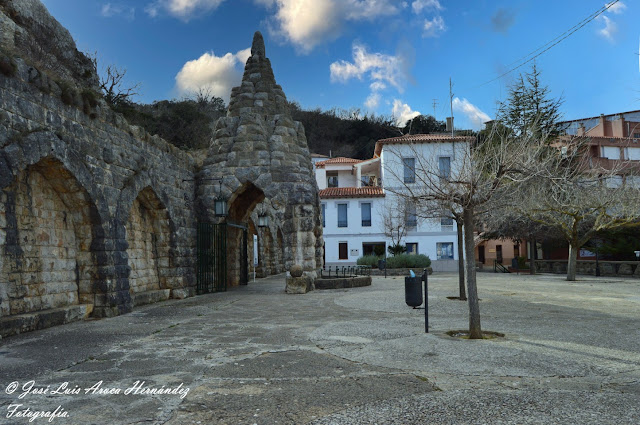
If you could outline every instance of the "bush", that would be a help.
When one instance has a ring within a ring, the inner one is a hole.
[[[425,255],[398,254],[387,258],[387,268],[391,269],[394,268],[425,268],[430,267],[431,261],[429,257]]]
[[[63,103],[70,106],[75,105],[75,99],[77,95],[77,91],[68,83],[64,81],[58,81],[58,84],[61,90],[61,99]]]
[[[385,245],[375,245],[374,248],[374,254],[379,257],[385,256],[384,255],[385,251],[384,246]]]
[[[378,268],[378,260],[382,259],[382,256],[370,255],[366,255],[357,259],[357,265],[361,265],[370,266],[374,268]]]
[[[407,250],[405,245],[400,244],[396,244],[388,247],[388,252],[392,255],[394,256],[405,253]]]
[[[518,265],[518,269],[524,269],[528,268],[526,263],[527,261],[526,257],[522,256],[518,256],[520,257],[517,257]]]

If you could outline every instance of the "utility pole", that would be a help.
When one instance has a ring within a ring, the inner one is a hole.
[[[451,135],[453,138],[454,134],[453,114],[452,104],[453,100],[453,92],[452,90],[453,86],[452,81],[450,76],[450,107],[451,125]]]
[[[433,101],[433,113],[434,111],[433,116],[435,120],[436,118],[436,108],[438,103],[436,98],[432,99]]]

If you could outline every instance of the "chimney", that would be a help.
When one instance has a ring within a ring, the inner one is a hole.
[[[448,132],[452,132],[453,130],[453,117],[447,117],[446,120],[446,131]]]
[[[586,131],[584,123],[581,122],[579,125],[578,131],[577,132],[577,136],[584,136]]]

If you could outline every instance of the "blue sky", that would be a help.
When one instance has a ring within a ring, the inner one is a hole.
[[[254,31],[262,31],[277,80],[289,98],[308,108],[358,108],[363,112],[393,115],[400,121],[417,113],[434,114],[433,98],[438,102],[434,112],[439,120],[449,115],[449,77],[453,80],[455,127],[479,129],[483,121],[494,116],[497,102],[505,98],[509,83],[530,65],[490,83],[519,60],[558,37],[606,5],[602,0],[284,0],[43,0],[50,12],[71,32],[81,51],[97,52],[100,63],[126,68],[129,82],[141,82],[141,102],[183,97],[199,87],[208,87],[227,102],[231,87],[239,83]],[[566,120],[640,109],[640,32],[631,17],[640,15],[638,3],[627,0],[615,3],[607,11],[536,59],[542,78],[555,96],[564,96],[563,114]]]

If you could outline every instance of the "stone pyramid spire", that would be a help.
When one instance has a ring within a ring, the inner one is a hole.
[[[276,82],[270,61],[266,56],[265,44],[261,32],[255,32],[250,56],[247,60],[241,85],[232,89],[227,116],[220,118],[216,124],[213,139],[199,174],[203,181],[198,188],[199,216],[204,221],[222,220],[214,212],[215,199],[220,196],[229,200],[228,221],[243,223],[250,229],[255,229],[259,213],[270,217],[268,228],[257,229],[262,271],[268,274],[280,272],[294,264],[302,265],[305,271],[315,274],[322,261],[322,232],[318,193],[303,125],[292,119],[284,92]],[[236,284],[245,263],[240,261],[240,238],[230,227],[227,248],[229,254],[229,282]]]
[[[266,116],[271,116],[279,114],[289,114],[286,97],[281,87],[276,83],[270,61],[266,56],[266,51],[263,36],[258,30],[254,35],[251,51],[251,57],[247,60],[241,85],[232,89],[228,113],[229,117],[238,116],[244,113],[254,113]]]

